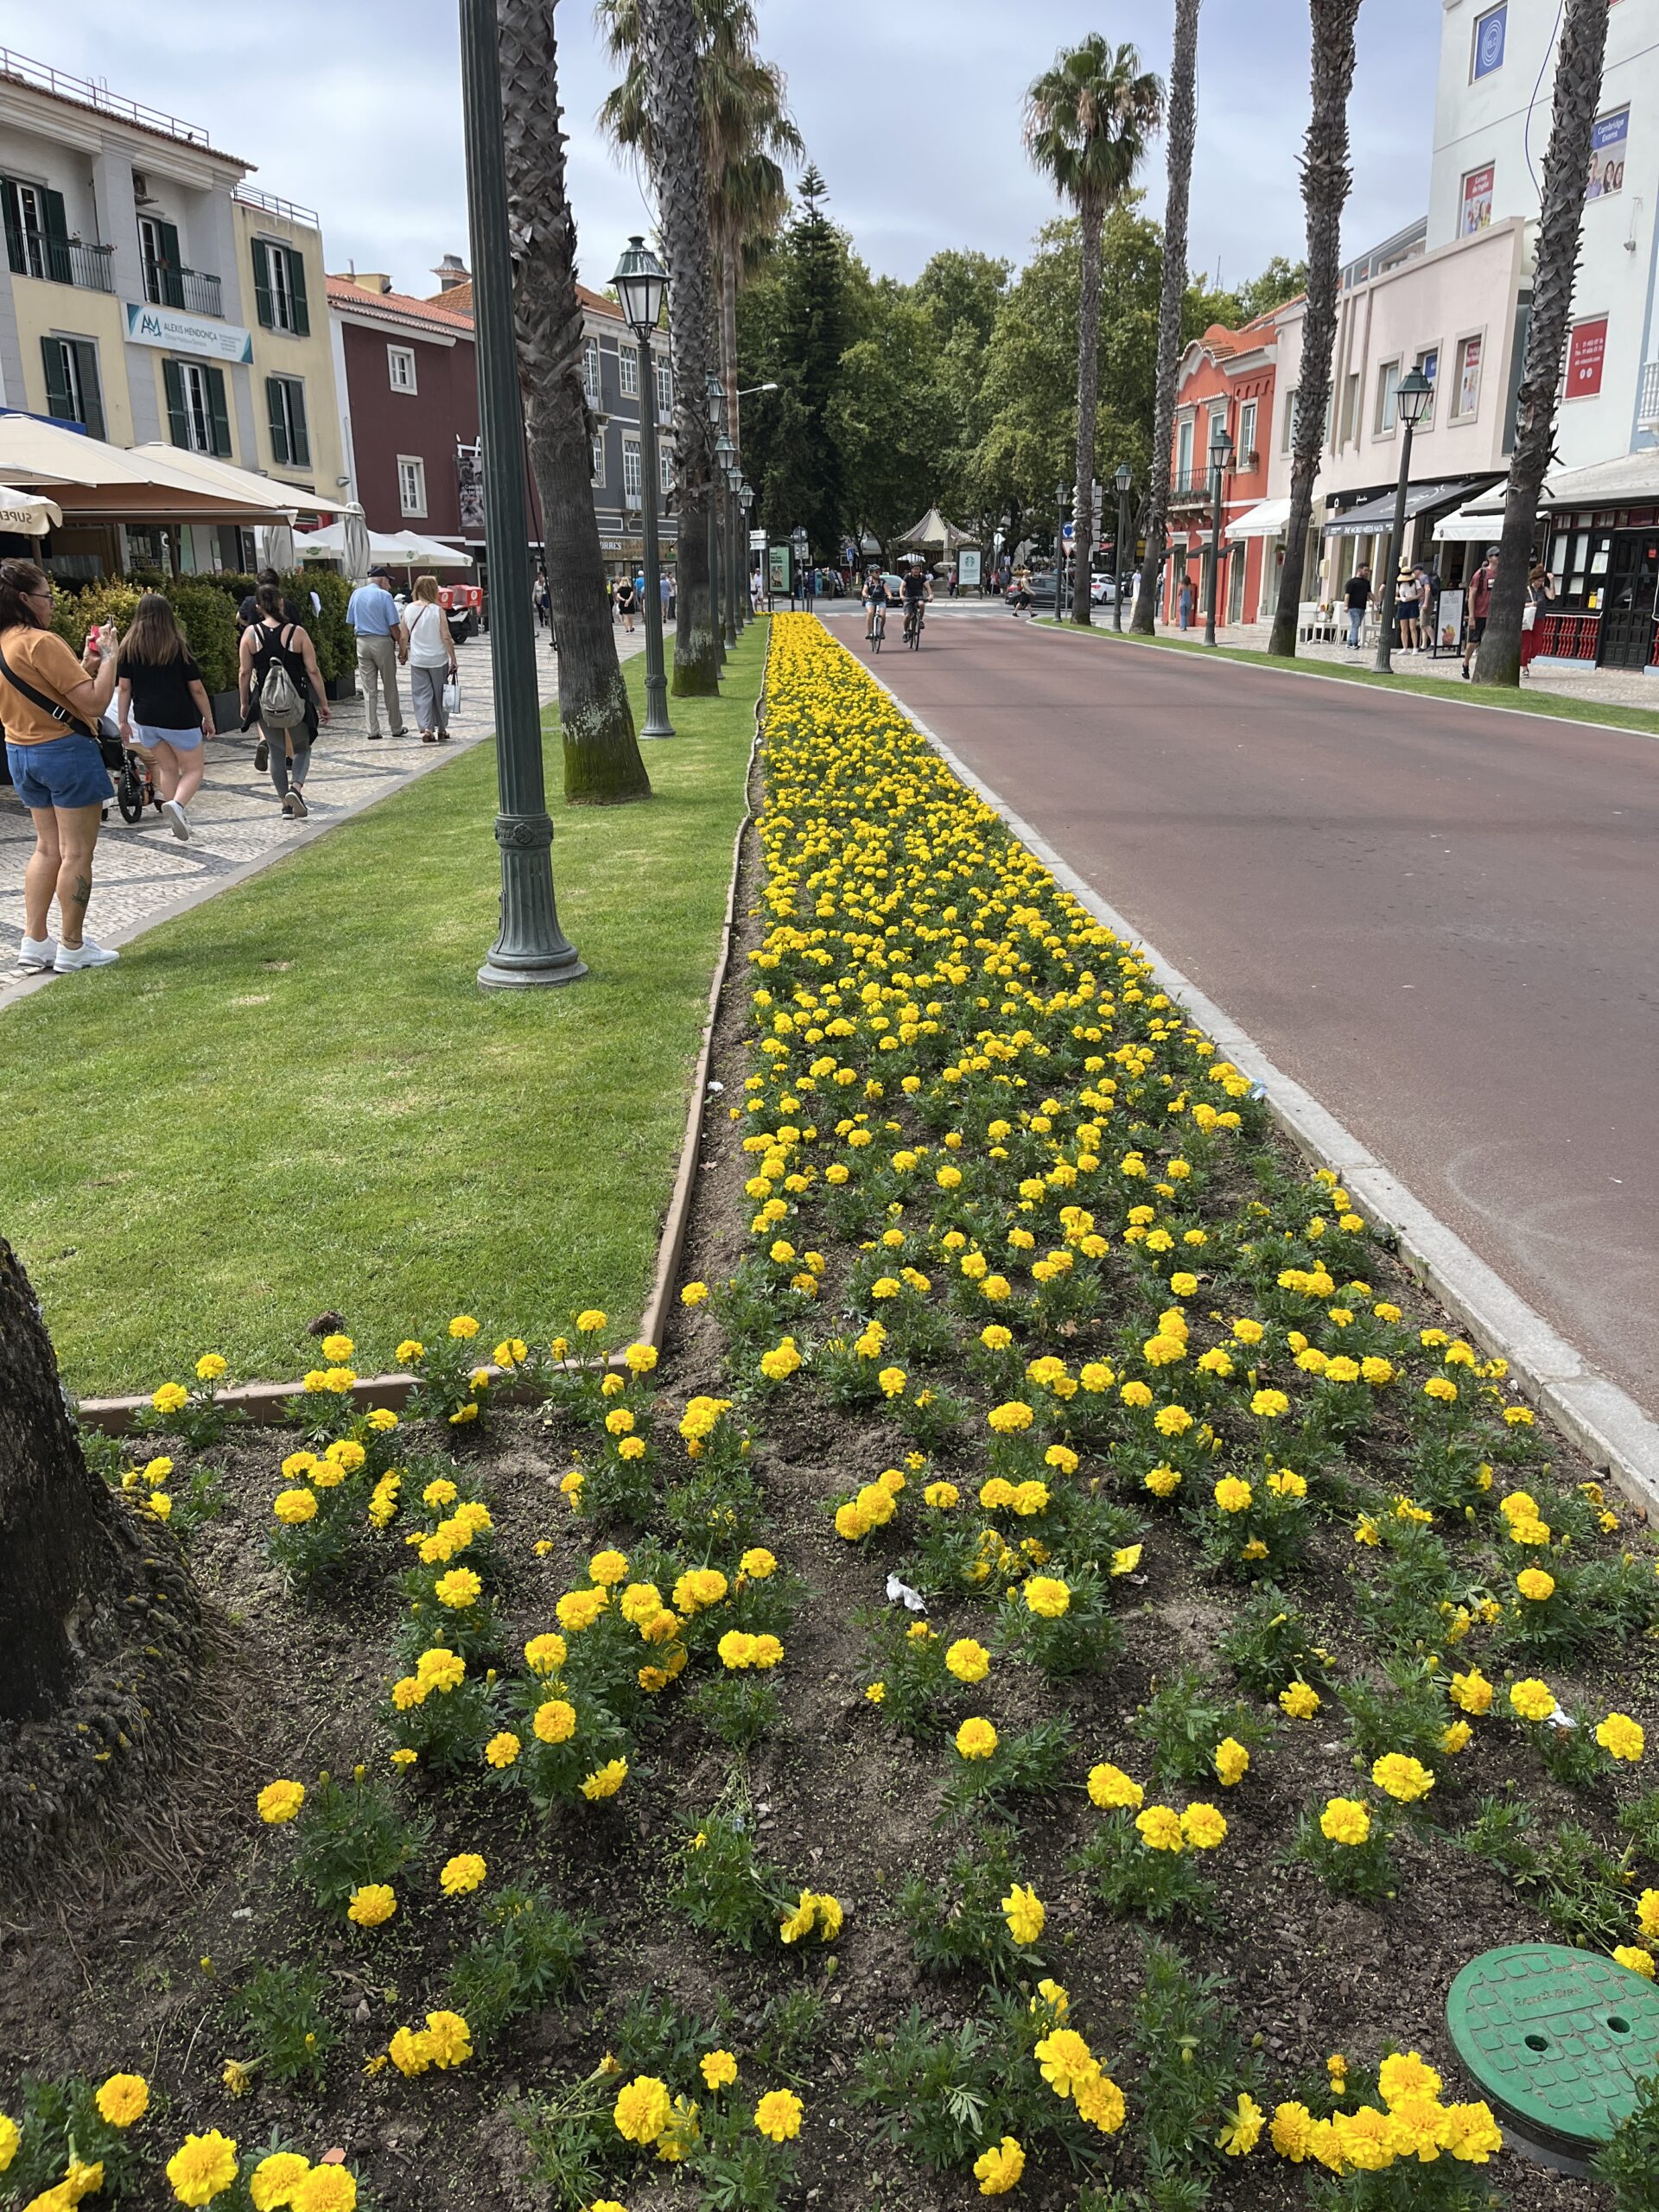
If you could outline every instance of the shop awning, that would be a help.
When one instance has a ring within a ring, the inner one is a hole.
[[[413,532],[384,533],[368,532],[369,558],[395,567],[470,569],[475,564],[470,553],[439,540]],[[295,535],[295,548],[299,559],[321,558],[340,562],[346,556],[344,524],[337,523],[325,529]]]
[[[1386,535],[1392,526],[1396,494],[1392,491],[1326,520],[1323,533],[1328,537]],[[1480,486],[1479,479],[1408,485],[1405,510],[1407,520],[1441,506],[1450,506],[1470,499]]]
[[[271,480],[218,464],[227,481],[211,484],[188,465],[198,457],[178,453],[169,446],[125,449],[48,422],[19,414],[0,414],[0,480],[35,489],[49,487],[67,523],[110,520],[266,520],[285,505]]]
[[[1482,499],[1469,503],[1440,519],[1432,533],[1436,541],[1495,543],[1501,531],[1503,515],[1502,501],[1496,506],[1484,506]]]
[[[1230,540],[1278,535],[1287,529],[1290,506],[1289,497],[1264,499],[1227,526],[1224,534]]]
[[[18,490],[0,484],[0,532],[43,537],[51,527],[61,525],[62,515],[58,505],[41,493]]]
[[[248,502],[261,501],[274,510],[290,513],[339,515],[345,502],[321,499],[303,489],[203,454],[184,451],[157,441],[132,448],[132,455],[162,466],[170,476],[193,481],[203,493],[239,498]]]

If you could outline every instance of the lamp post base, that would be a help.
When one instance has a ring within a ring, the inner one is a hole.
[[[556,987],[575,982],[589,973],[573,947],[567,947],[563,961],[550,959],[520,967],[499,964],[494,952],[477,973],[478,984],[486,988]]]
[[[556,986],[575,982],[588,972],[574,947],[563,934],[557,917],[550,861],[553,832],[550,817],[544,812],[529,815],[498,814],[494,832],[502,854],[500,922],[497,938],[477,976],[480,985],[487,988]]]
[[[645,682],[646,709],[645,721],[638,734],[640,740],[665,739],[673,738],[677,734],[669,717],[667,709],[667,682],[664,673],[647,674]]]

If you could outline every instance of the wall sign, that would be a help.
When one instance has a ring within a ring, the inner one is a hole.
[[[962,549],[958,555],[958,581],[960,588],[971,588],[980,586],[982,579],[982,554],[980,549]]]
[[[1475,25],[1471,77],[1477,81],[1501,69],[1504,61],[1506,36],[1507,0],[1478,17]]]
[[[1586,198],[1592,200],[1622,192],[1630,112],[1627,105],[1595,121],[1592,132],[1592,146]]]
[[[147,303],[124,302],[128,340],[173,352],[194,354],[236,364],[248,364],[253,359],[251,331],[210,319],[195,318],[170,308]]]
[[[1567,399],[1597,395],[1600,391],[1609,318],[1604,315],[1574,324],[1570,339],[1564,395]]]
[[[1465,174],[1463,181],[1460,232],[1463,236],[1472,235],[1491,225],[1493,207],[1494,164],[1488,164]]]

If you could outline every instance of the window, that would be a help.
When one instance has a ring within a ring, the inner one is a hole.
[[[1437,393],[1439,350],[1437,346],[1419,351],[1414,357],[1414,366]],[[1432,395],[1420,422],[1420,427],[1432,427],[1435,404],[1435,397]]]
[[[424,461],[419,457],[399,454],[397,461],[401,512],[405,518],[425,518],[427,512]]]
[[[1397,359],[1382,364],[1379,369],[1374,429],[1376,435],[1382,435],[1391,434],[1396,427],[1396,396],[1401,373],[1401,361]]]
[[[1502,69],[1505,59],[1507,0],[1500,0],[1500,3],[1476,16],[1471,41],[1471,81],[1478,81]]]
[[[48,335],[41,339],[48,415],[80,423],[92,436],[101,439],[105,435],[96,342],[89,340]]]
[[[1466,337],[1459,340],[1455,359],[1455,387],[1452,413],[1454,419],[1465,420],[1476,416],[1479,408],[1483,338],[1478,334]]]
[[[674,488],[675,455],[671,447],[664,445],[658,449],[659,493],[664,499],[671,495]]]
[[[1178,426],[1176,465],[1175,473],[1178,483],[1185,484],[1190,478],[1192,473],[1194,422],[1191,416],[1183,416]]]
[[[1495,167],[1490,162],[1464,174],[1462,181],[1459,235],[1471,236],[1490,226],[1492,220]]]
[[[1257,403],[1252,399],[1242,404],[1239,415],[1238,461],[1241,466],[1246,465],[1245,456],[1255,454],[1257,411]]]
[[[388,345],[387,354],[390,388],[393,391],[413,394],[417,391],[416,366],[416,355],[412,348]]]
[[[625,343],[619,346],[620,386],[622,397],[637,398],[639,391],[639,358],[636,346]]]
[[[152,303],[181,308],[185,305],[179,234],[175,226],[159,219],[142,217],[138,224],[143,287],[146,299]]]
[[[1591,162],[1586,199],[1592,200],[1614,195],[1622,192],[1630,112],[1628,105],[1598,119],[1593,125]]]
[[[181,448],[228,460],[232,454],[223,372],[215,365],[194,361],[165,359],[162,365],[171,442]]]
[[[597,340],[588,339],[583,346],[583,386],[585,397],[590,404],[597,404],[601,396],[600,355]]]
[[[601,486],[605,480],[604,443],[601,437],[596,435],[591,439],[592,481],[596,486]]]
[[[623,442],[623,489],[625,504],[637,504],[641,501],[643,480],[640,443],[639,440],[625,438]]]
[[[302,379],[275,375],[266,379],[268,416],[274,465],[303,470],[311,466]]]
[[[257,320],[264,327],[298,336],[309,335],[308,311],[303,261],[299,252],[283,245],[257,239],[252,242],[252,261]]]
[[[1351,372],[1345,379],[1343,401],[1340,442],[1343,446],[1357,440],[1360,410],[1361,378],[1359,372]]]
[[[1298,391],[1296,388],[1292,388],[1286,393],[1281,434],[1281,451],[1290,453],[1293,449],[1294,422]]]
[[[666,420],[673,412],[673,387],[671,365],[667,360],[659,358],[655,361],[656,404],[659,419]]]
[[[14,273],[67,283],[73,281],[63,195],[42,185],[9,178],[0,179],[9,263]]]

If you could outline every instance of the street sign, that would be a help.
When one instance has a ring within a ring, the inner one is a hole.
[[[752,529],[749,534],[749,545],[752,551],[765,551],[768,543],[767,531],[764,529]]]
[[[1062,533],[1063,541],[1068,547],[1074,543],[1075,533],[1075,524],[1068,522],[1063,525]]]

